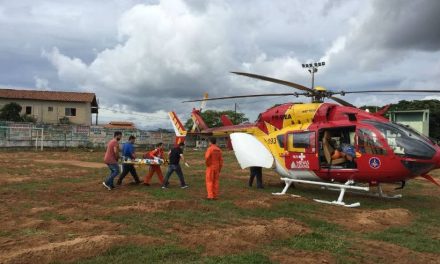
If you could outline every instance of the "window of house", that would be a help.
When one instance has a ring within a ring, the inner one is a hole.
[[[76,108],[65,108],[65,116],[76,116]]]
[[[27,115],[33,114],[32,113],[32,107],[30,106],[26,106],[25,113]]]
[[[48,107],[48,112],[53,112],[53,107],[51,106]]]

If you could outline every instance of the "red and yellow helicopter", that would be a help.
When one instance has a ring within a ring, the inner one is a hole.
[[[200,109],[193,109],[191,116],[194,122],[193,131],[187,132],[173,111],[169,113],[178,139],[183,140],[185,136],[191,133],[209,136],[230,136],[236,157],[242,169],[253,166],[275,169],[286,185],[280,194],[285,194],[292,183],[308,183],[339,190],[340,194],[336,201],[315,200],[320,202],[350,207],[360,206],[360,203],[344,204],[343,199],[346,189],[368,191],[370,186],[376,186],[379,191],[373,195],[389,198],[398,198],[402,195],[388,196],[382,192],[381,183],[401,183],[400,189],[405,186],[405,182],[417,176],[421,176],[440,186],[428,173],[440,167],[440,147],[426,136],[422,135],[408,127],[394,123],[383,117],[389,107],[385,107],[376,113],[371,113],[357,108],[346,101],[334,96],[355,93],[377,93],[392,92],[407,93],[418,92],[439,93],[440,90],[375,90],[331,92],[319,86],[313,89],[295,83],[255,74],[239,72],[232,73],[271,82],[295,88],[302,92],[245,95],[211,98],[186,101],[190,102],[266,96],[306,96],[312,99],[312,103],[286,103],[270,108],[260,114],[256,122],[252,124],[234,125],[225,117],[221,117],[225,126],[218,128],[208,128],[200,115]],[[326,98],[332,99],[340,104],[322,102]]]

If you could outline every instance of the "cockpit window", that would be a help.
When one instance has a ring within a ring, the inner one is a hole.
[[[287,136],[287,150],[291,152],[298,152],[313,153],[316,151],[315,148],[315,132],[307,131],[303,132],[297,132],[289,133]]]
[[[376,133],[370,130],[365,128],[362,128],[358,130],[358,143],[359,149],[361,153],[372,154],[381,155],[385,155],[387,154],[386,149],[382,146]]]
[[[284,148],[284,136],[286,135],[282,134],[280,135],[278,135],[277,138],[278,143],[280,148]]]
[[[395,154],[400,155],[407,157],[417,158],[424,159],[431,159],[435,154],[435,150],[432,146],[432,142],[430,140],[411,129],[395,123],[387,123],[379,122],[371,120],[363,120],[364,123],[370,124],[377,128],[381,134],[386,140],[388,144]]]

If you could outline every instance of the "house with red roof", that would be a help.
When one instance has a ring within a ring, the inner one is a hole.
[[[49,91],[31,90],[7,89],[0,89],[0,109],[5,105],[12,102],[15,102],[22,106],[22,110],[21,114],[29,115],[35,118],[37,122],[42,123],[51,124],[68,123],[82,125],[93,125],[93,115],[95,115],[95,125],[98,121],[98,105],[95,93],[75,92]]]

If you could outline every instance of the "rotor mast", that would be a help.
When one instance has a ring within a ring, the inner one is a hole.
[[[303,64],[302,65],[303,68],[307,68],[309,73],[311,73],[312,80],[311,81],[311,89],[317,91],[313,97],[312,98],[312,102],[316,102],[321,103],[323,102],[323,97],[325,97],[325,95],[321,95],[322,92],[324,92],[320,90],[316,90],[314,85],[314,74],[318,71],[318,67],[325,66],[325,62],[324,61],[322,62],[318,62]]]

